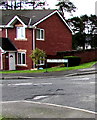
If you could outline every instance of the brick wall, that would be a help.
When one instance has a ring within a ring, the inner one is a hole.
[[[45,40],[43,41],[36,40],[36,47],[37,47],[44,50],[47,54],[48,55],[56,55],[57,51],[63,51],[72,50],[72,34],[70,30],[69,30],[65,24],[60,18],[57,14],[55,14],[43,22],[38,25],[37,28],[41,28],[45,30]]]
[[[27,40],[15,40],[16,36],[16,28],[10,28],[12,29],[8,29],[8,36],[14,44],[16,46],[17,50],[21,50],[19,49],[24,50],[26,50],[26,62],[27,66],[17,66],[17,69],[31,69],[32,67],[32,61],[30,57],[30,55],[32,51],[32,45],[33,47],[32,42],[32,29],[26,29],[26,36]]]
[[[62,56],[79,56],[81,59],[81,63],[84,63],[93,61],[97,60],[97,49],[89,49],[89,50],[75,51],[70,51],[62,52],[58,52],[58,54],[57,55],[62,58],[64,57]]]

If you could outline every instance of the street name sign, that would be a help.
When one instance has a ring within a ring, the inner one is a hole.
[[[47,59],[47,63],[68,63],[68,59]]]

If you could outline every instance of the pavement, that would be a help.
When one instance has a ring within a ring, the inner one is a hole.
[[[8,118],[39,118],[39,119],[40,120],[40,118],[58,118],[60,120],[59,118],[93,118],[97,118],[97,113],[90,111],[77,108],[74,108],[66,106],[57,105],[46,103],[42,103],[31,101],[7,101],[3,102],[3,101],[1,102],[2,106],[2,115]],[[22,73],[6,74],[2,74],[1,78],[4,79],[20,79],[38,77],[56,77],[64,75],[67,76],[82,75],[89,74],[93,74],[97,73],[97,69],[96,68],[97,64],[89,68],[77,70],[66,71],[56,72],[39,73]]]
[[[12,73],[8,74],[10,73],[4,74],[5,73],[1,74],[0,79],[27,79],[35,77],[55,77],[66,76],[70,76],[83,75],[92,74],[96,74],[97,72],[97,64],[94,65],[90,68],[83,69],[73,70],[61,71],[51,72],[37,73]]]
[[[12,102],[3,102],[2,105],[2,115],[6,117],[7,118],[96,118],[97,113],[96,115],[95,113],[90,111],[84,110],[79,109],[65,106],[58,105],[45,103],[42,103],[30,101],[14,101]]]

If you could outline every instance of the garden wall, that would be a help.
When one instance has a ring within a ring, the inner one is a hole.
[[[71,51],[59,52],[57,54],[58,57],[63,58],[65,56],[79,56],[81,59],[81,63],[91,62],[92,61],[96,61],[97,59],[97,49],[90,49],[86,50],[82,50],[74,51],[76,50]]]

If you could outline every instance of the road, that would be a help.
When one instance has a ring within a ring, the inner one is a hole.
[[[49,103],[61,105],[67,106],[84,109],[92,111],[96,111],[95,108],[95,74],[92,74],[88,75],[70,76],[68,77],[64,76],[56,77],[52,77],[34,78],[34,77],[31,79],[20,79],[6,80],[2,80],[2,100],[5,101],[16,101],[23,100],[40,102],[45,103]],[[1,87],[1,83],[0,85]]]

